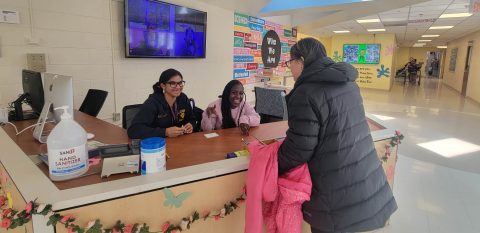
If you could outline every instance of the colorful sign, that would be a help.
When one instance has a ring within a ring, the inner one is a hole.
[[[263,19],[239,13],[234,13],[234,54],[233,77],[245,84],[254,83],[256,75],[267,75],[270,71],[270,75],[275,74],[283,73],[287,71],[284,62],[290,58],[290,47],[296,43],[292,28],[283,27],[282,25],[267,21]],[[275,38],[272,34],[276,34]]]
[[[234,37],[234,47],[244,47],[244,38],[236,37]]]
[[[248,16],[244,14],[234,12],[234,25],[242,26],[245,27],[249,27],[249,20]]]
[[[254,62],[254,57],[252,56],[236,55],[234,55],[234,62]]]
[[[475,14],[480,12],[480,0],[470,0],[470,13]]]
[[[257,44],[252,42],[245,42],[244,45],[244,47],[252,49],[256,49],[255,50],[257,49]]]

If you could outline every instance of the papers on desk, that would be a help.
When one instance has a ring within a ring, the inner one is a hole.
[[[204,135],[207,139],[214,138],[220,136],[216,133],[210,133],[208,134],[204,134]]]

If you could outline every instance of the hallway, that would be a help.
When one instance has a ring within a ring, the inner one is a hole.
[[[396,170],[394,192],[399,208],[392,218],[389,226],[377,232],[388,233],[413,233],[417,232],[446,233],[469,233],[480,232],[480,199],[480,145],[480,138],[478,134],[480,130],[480,104],[464,98],[437,79],[423,79],[422,86],[403,86],[403,82],[396,82],[390,92],[362,89],[366,111],[384,119],[387,126],[399,130],[406,136],[399,150],[399,158]]]

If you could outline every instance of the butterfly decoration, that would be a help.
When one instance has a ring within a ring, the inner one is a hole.
[[[385,50],[385,56],[389,56],[394,54],[395,47],[392,45],[388,45]]]
[[[180,194],[177,196],[168,188],[164,188],[163,191],[165,195],[165,199],[164,204],[163,202],[164,207],[168,207],[172,208],[173,206],[176,208],[180,208],[185,200],[193,194],[190,192],[184,192]]]

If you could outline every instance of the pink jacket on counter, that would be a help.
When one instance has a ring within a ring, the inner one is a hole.
[[[263,220],[265,221],[266,227],[268,233],[300,233],[303,220],[302,207],[302,203],[310,199],[312,184],[310,175],[307,164],[304,164],[291,170],[281,177],[278,177],[278,171],[277,152],[282,142],[275,142],[268,145],[264,145],[259,142],[251,142],[248,147],[251,156],[247,176],[246,186],[247,192],[245,227],[245,233],[262,233]]]
[[[245,102],[242,102],[239,107],[231,110],[232,117],[236,125],[238,120],[240,123],[244,123],[248,124],[252,127],[258,126],[260,123],[260,114],[256,113],[255,109]],[[203,131],[209,131],[221,129],[223,121],[222,117],[221,106],[221,99],[218,99],[212,103],[207,107],[211,107],[215,106],[215,114],[208,116],[206,111],[204,111],[202,116],[201,127]],[[240,111],[243,105],[244,105],[243,109],[240,116]]]

